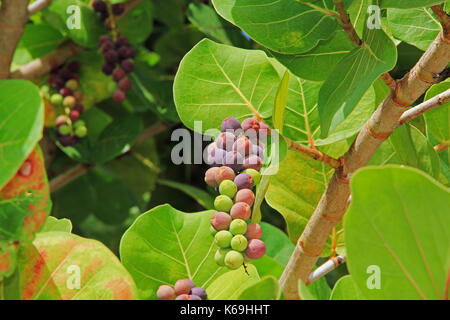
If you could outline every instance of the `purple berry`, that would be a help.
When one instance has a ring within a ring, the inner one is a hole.
[[[216,148],[214,149],[213,149],[208,157],[208,164],[212,166],[221,166],[224,164],[226,155],[226,151],[222,149]]]
[[[126,98],[126,93],[121,90],[116,90],[113,94],[112,99],[117,103],[122,103]]]
[[[248,118],[244,120],[243,119],[242,126],[241,124],[243,130],[245,131],[249,129],[253,129],[257,131],[260,129],[260,124],[257,119],[252,118]]]
[[[127,73],[129,73],[133,71],[134,69],[134,63],[130,60],[123,60],[121,64],[121,68]]]
[[[95,0],[93,4],[94,11],[99,12],[105,12],[107,11],[107,7],[105,2],[101,0]]]
[[[234,170],[236,172],[238,172],[242,170],[242,166],[244,159],[242,155],[235,151],[229,151],[231,152],[227,152],[225,158],[223,165],[227,166]]]
[[[244,159],[243,166],[244,169],[253,169],[257,171],[260,171],[262,167],[262,162],[261,158],[256,155],[250,155]]]
[[[252,177],[248,174],[244,173],[241,173],[235,177],[234,181],[239,190],[244,189],[252,189],[252,188],[254,185],[254,181]]]
[[[102,67],[102,69],[103,73],[107,75],[111,75],[112,74],[114,69],[114,65],[107,63],[105,63]]]
[[[228,132],[221,132],[223,133],[219,134],[216,140],[216,144],[218,148],[229,151],[231,151],[233,147],[234,141],[235,143],[236,138],[232,133]]]
[[[120,80],[118,84],[119,88],[123,91],[129,91],[131,88],[131,82],[128,78],[124,78]]]
[[[123,3],[117,3],[112,5],[112,10],[113,14],[117,16],[122,14],[124,12],[125,8]]]
[[[222,121],[221,128],[222,132],[224,132],[228,130],[235,130],[242,129],[241,126],[240,122],[235,118],[233,117],[227,117]]]
[[[245,156],[249,154],[252,149],[252,144],[248,138],[246,137],[240,137],[234,142],[233,147],[233,151],[237,151],[239,153],[243,156]]]
[[[80,71],[80,65],[78,61],[73,61],[69,63],[67,67],[70,71],[75,73]]]
[[[116,69],[113,73],[113,77],[114,81],[118,82],[119,81],[123,78],[125,77],[125,73],[124,71],[120,69]]]
[[[194,286],[192,280],[188,279],[181,279],[177,281],[174,286],[175,293],[176,295],[189,294],[191,290]]]
[[[118,47],[123,46],[125,46],[129,44],[129,40],[125,37],[121,36],[117,38],[116,44]]]
[[[207,294],[205,289],[201,287],[193,287],[191,291],[191,295],[194,295],[200,297],[201,300],[206,300],[207,298]]]
[[[118,61],[118,56],[117,52],[113,49],[111,49],[107,51],[104,56],[106,61],[109,63],[114,63]]]

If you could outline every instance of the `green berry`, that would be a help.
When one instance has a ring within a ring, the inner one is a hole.
[[[218,250],[217,250],[214,258],[216,263],[220,266],[225,266],[225,258],[226,254],[230,251],[230,249],[222,248],[218,248]]]
[[[215,198],[214,203],[216,210],[225,212],[229,212],[231,208],[233,205],[233,200],[229,197],[225,195],[220,195]]]
[[[244,251],[247,247],[248,242],[245,236],[238,234],[233,237],[231,241],[231,247],[232,249],[240,252]]]
[[[77,126],[79,127],[75,127],[75,135],[79,137],[80,138],[82,138],[86,136],[87,134],[87,128],[84,126]]]
[[[242,254],[241,253],[234,250],[230,250],[225,256],[224,262],[227,267],[234,270],[234,269],[238,269],[243,263],[244,262],[244,258]]]
[[[76,128],[81,127],[85,127],[86,125],[84,121],[82,120],[77,120],[77,121],[73,123],[73,126]]]
[[[69,125],[65,124],[64,124],[60,126],[59,125],[58,130],[60,134],[66,136],[64,135],[69,135],[71,133],[71,129]]]
[[[233,237],[233,236],[229,231],[223,230],[218,232],[217,233],[215,236],[216,244],[217,242],[218,246],[222,248],[226,248],[230,247],[231,241]]]
[[[41,86],[40,88],[40,92],[41,92],[43,96],[48,97],[50,91],[50,87],[49,86],[45,84],[46,85]]]
[[[244,220],[240,219],[234,219],[231,223],[229,229],[232,235],[242,235],[246,233],[247,231],[247,224]]]
[[[61,94],[57,93],[56,93],[51,96],[50,100],[53,105],[59,105],[63,102],[63,98]]]
[[[219,191],[221,195],[225,195],[231,198],[233,198],[237,192],[237,187],[235,183],[233,181],[229,180],[225,180],[221,182],[219,186]]]
[[[72,90],[73,91],[77,90],[78,86],[78,82],[74,79],[73,79],[66,81],[66,87]]]
[[[242,172],[248,174],[253,178],[255,186],[256,185],[258,185],[261,179],[261,173],[254,169],[247,169]]]

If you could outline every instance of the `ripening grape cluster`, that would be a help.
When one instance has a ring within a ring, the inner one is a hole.
[[[194,282],[190,279],[179,279],[175,284],[173,288],[168,285],[162,285],[158,288],[157,293],[158,300],[207,300],[207,294],[205,288],[195,286]]]
[[[105,1],[101,0],[95,0],[92,5],[95,11],[100,14],[100,18],[102,22],[104,22],[106,27],[110,30],[111,27],[107,20],[110,16],[107,3]],[[111,6],[111,11],[114,16],[119,16],[123,14],[125,10],[125,7],[123,3],[116,3]]]
[[[214,205],[217,211],[211,218],[211,231],[219,248],[215,255],[215,260],[218,265],[227,267],[231,269],[237,269],[246,261],[261,258],[266,252],[265,243],[261,240],[262,230],[259,224],[250,222],[252,207],[255,200],[255,196],[252,190],[260,181],[263,156],[265,147],[263,141],[267,136],[268,126],[252,118],[246,119],[241,123],[233,117],[228,117],[222,121],[222,132],[212,144],[208,146],[208,163],[213,166],[205,172],[205,182],[219,191],[220,195],[215,198]]]
[[[80,64],[75,60],[70,63],[59,67],[51,71],[49,79],[49,83],[52,89],[43,90],[49,95],[50,102],[58,109],[58,107],[64,109],[63,114],[59,115],[56,120],[56,135],[61,145],[65,147],[76,144],[79,138],[84,138],[87,134],[87,129],[84,122],[80,117],[84,110],[82,102],[83,98],[83,94],[79,89],[79,77],[78,73],[80,69]]]
[[[136,51],[131,45],[126,37],[118,36],[114,35],[115,36],[103,35],[99,38],[98,42],[104,56],[105,62],[102,67],[103,74],[111,75],[113,79],[118,85],[118,89],[113,94],[113,100],[118,103],[123,102],[126,98],[126,92],[131,89],[131,82],[127,75],[134,70],[134,64],[133,59],[136,55]],[[103,1],[98,0],[93,3],[94,10],[100,14],[100,18],[104,21],[109,17],[108,13],[107,4]],[[114,15],[119,15],[123,13],[123,3],[120,3],[112,5],[112,11]]]

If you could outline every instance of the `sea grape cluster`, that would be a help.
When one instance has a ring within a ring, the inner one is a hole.
[[[51,103],[58,110],[62,110],[61,114],[56,119],[56,135],[61,145],[65,147],[76,144],[79,139],[87,136],[87,129],[84,122],[80,117],[84,110],[82,102],[83,98],[83,94],[79,89],[79,77],[78,73],[80,69],[80,65],[78,61],[73,61],[68,64],[61,66],[52,70],[48,81],[52,89],[49,88],[46,90]]]
[[[108,18],[110,17],[110,12],[108,8],[108,4],[105,1],[101,0],[95,0],[92,5],[95,11],[100,14],[100,18],[102,22],[104,22],[106,27],[110,30],[111,26],[108,22]],[[123,14],[125,10],[125,7],[123,3],[116,3],[111,6],[111,13],[115,16],[119,16]]]
[[[231,269],[237,269],[246,261],[261,258],[266,253],[265,243],[261,239],[263,233],[259,224],[250,222],[255,195],[251,189],[260,182],[264,146],[262,142],[267,136],[268,127],[254,119],[246,119],[241,123],[232,116],[223,120],[222,125],[222,132],[217,138],[214,143],[208,146],[208,163],[213,166],[205,172],[205,182],[218,190],[219,194],[215,199],[214,206],[217,211],[211,218],[211,231],[218,246],[215,256],[216,263],[221,266],[226,266]]]
[[[126,92],[131,89],[131,82],[128,76],[128,74],[134,70],[134,65],[133,58],[135,58],[136,52],[129,42],[128,38],[118,35],[116,29],[112,37],[108,35],[103,35],[99,38],[98,43],[105,58],[105,62],[102,67],[102,70],[104,74],[112,76],[113,80],[117,83],[118,89],[113,94],[113,100],[118,103],[123,102],[126,98]],[[93,3],[94,10],[100,13],[100,18],[103,20],[108,18],[108,5],[103,1],[98,0]],[[113,15],[119,15],[123,13],[123,3],[119,3],[112,5]]]
[[[159,300],[207,300],[207,294],[205,289],[201,287],[197,287],[191,279],[181,279],[175,282],[174,288],[168,285],[162,285],[158,288],[157,292],[157,296]]]

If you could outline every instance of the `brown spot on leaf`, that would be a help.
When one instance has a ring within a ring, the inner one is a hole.
[[[111,289],[111,290],[113,294],[113,299],[116,300],[132,300],[134,299],[132,290],[129,283],[124,279],[120,278],[118,278],[108,282],[105,286],[106,288]]]

